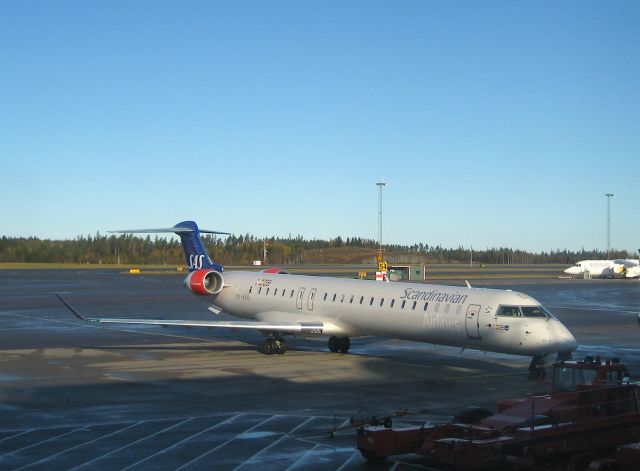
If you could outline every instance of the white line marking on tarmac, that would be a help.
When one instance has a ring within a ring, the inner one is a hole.
[[[90,426],[87,426],[76,429],[70,431],[38,442],[24,447],[19,449],[13,450],[0,456],[1,457],[14,454],[14,453],[23,451],[51,441],[74,433],[80,431],[87,429]]]
[[[95,329],[102,329],[119,332],[141,334],[163,337],[183,339],[200,341],[213,343],[220,342],[220,339],[203,338],[173,334],[166,334],[155,332],[151,332],[144,330],[135,330],[131,329],[110,327],[99,325],[95,325],[95,323],[91,323],[73,320],[64,320],[47,317],[31,316],[16,314],[6,314],[12,316],[31,320],[35,319],[63,324],[67,324]]]
[[[273,419],[274,416],[272,416],[247,429],[242,432],[237,434],[228,440],[224,442],[209,450],[188,462],[177,468],[174,470],[177,471],[183,469],[188,466],[198,461],[204,457],[228,444],[239,437],[239,436],[252,430],[260,426]],[[238,414],[241,415],[248,415],[246,414]]]
[[[38,429],[29,429],[9,436],[2,439],[0,439],[0,442],[14,438],[34,431]]]
[[[66,449],[49,456],[37,461],[16,469],[16,471],[30,467],[34,465],[48,461],[58,456],[81,447],[89,444],[109,437],[115,435],[128,429],[143,423],[142,421],[128,426],[109,433],[88,441]]]
[[[253,460],[258,456],[269,449],[285,439],[290,437],[290,435],[300,428],[302,427],[315,418],[312,416],[292,429],[281,437],[250,457],[243,463],[234,468],[234,471],[239,468],[249,463]]]
[[[133,445],[146,440],[155,436],[161,433],[172,429],[193,419],[194,418],[188,418],[171,426],[158,431],[150,435],[147,435],[139,439],[129,443],[93,459],[75,467],[67,471],[69,471],[81,468],[86,466],[94,462],[102,459],[107,456],[127,448]]]
[[[341,466],[336,469],[336,471],[340,471],[344,469],[357,455],[358,457],[359,452],[357,450],[352,453],[352,454]]]
[[[602,307],[580,307],[558,306],[547,306],[551,309],[560,309],[576,311],[588,311],[613,312],[629,314],[636,314],[639,312],[630,309],[632,308],[626,307],[619,309],[614,306]]]
[[[296,466],[298,465],[298,463],[302,462],[310,455],[320,446],[319,444],[315,444],[312,448],[308,450],[297,460],[288,467],[285,471],[288,471],[292,469]]]
[[[130,465],[125,469],[132,467],[150,459],[162,453],[164,453],[194,438],[207,432],[231,421],[237,415],[235,415],[225,420],[200,431],[189,436],[169,446]]]

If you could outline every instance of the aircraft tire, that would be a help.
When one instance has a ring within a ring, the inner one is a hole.
[[[276,347],[274,340],[270,338],[269,338],[265,340],[264,345],[264,352],[266,355],[270,355],[274,354]]]
[[[341,339],[335,336],[331,336],[328,342],[328,344],[329,350],[334,353],[336,353],[340,351],[340,347]]]
[[[285,339],[275,339],[274,342],[275,347],[274,349],[274,353],[277,354],[284,354],[286,351],[286,344],[284,340]]]
[[[341,353],[346,353],[349,351],[350,345],[350,341],[349,337],[343,337],[339,339],[339,347],[338,351],[343,352]]]

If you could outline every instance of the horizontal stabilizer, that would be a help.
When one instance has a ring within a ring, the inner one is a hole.
[[[195,232],[196,230],[192,228],[188,227],[180,226],[175,226],[177,227],[165,228],[136,229],[123,230],[119,230],[107,231],[110,233],[179,233],[177,234]],[[226,232],[212,230],[196,229],[201,233],[207,233],[225,235],[230,235],[230,233]]]

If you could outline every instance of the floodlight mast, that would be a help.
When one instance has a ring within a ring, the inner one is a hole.
[[[610,231],[611,214],[610,216],[611,207],[610,205],[611,199],[614,195],[615,194],[608,193],[604,195],[607,197],[607,259],[610,259],[611,241],[611,229]]]
[[[385,182],[379,182],[375,184],[379,187],[379,200],[378,223],[378,235],[379,249],[382,249],[382,188],[388,184]]]

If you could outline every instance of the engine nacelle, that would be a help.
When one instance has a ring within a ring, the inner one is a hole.
[[[221,291],[224,285],[224,280],[222,274],[217,271],[208,269],[201,269],[192,272],[185,278],[184,283],[185,287],[194,294],[203,295],[216,295]]]

